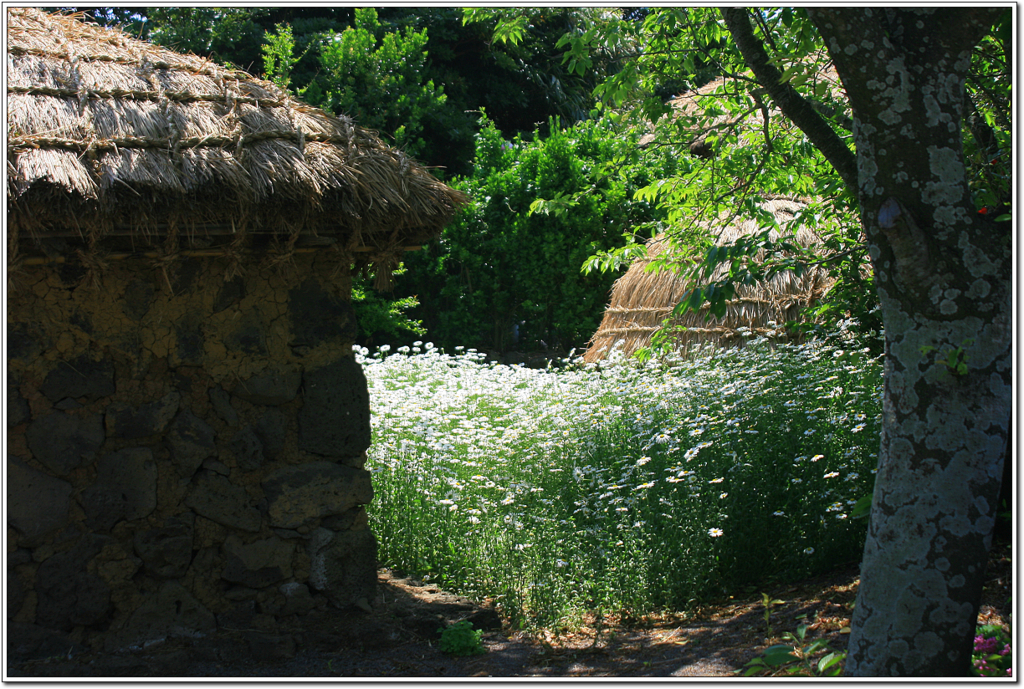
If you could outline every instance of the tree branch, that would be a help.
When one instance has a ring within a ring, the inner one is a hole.
[[[856,196],[858,191],[858,175],[855,155],[830,126],[800,94],[789,83],[780,83],[782,74],[772,65],[762,43],[754,36],[746,9],[726,8],[722,7],[721,14],[746,63],[779,108],[792,122],[802,130],[832,165],[843,180],[850,192]]]

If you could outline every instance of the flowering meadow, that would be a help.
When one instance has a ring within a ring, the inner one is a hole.
[[[382,563],[423,577],[455,593],[496,602],[518,627],[572,628],[588,613],[638,615],[689,607],[768,580],[808,576],[860,558],[867,520],[848,517],[856,501],[872,491],[879,442],[881,365],[863,350],[845,350],[818,343],[769,347],[756,341],[741,349],[713,349],[684,359],[595,365],[566,360],[546,370],[493,364],[473,350],[444,353],[429,345],[357,352],[370,386],[373,436],[367,467],[373,474],[375,496],[370,515]]]

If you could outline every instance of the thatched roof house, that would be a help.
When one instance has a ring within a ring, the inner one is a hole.
[[[583,358],[589,362],[602,360],[616,350],[627,356],[650,344],[652,336],[666,324],[670,329],[685,328],[672,333],[677,351],[684,353],[694,344],[733,345],[743,341],[741,328],[752,334],[777,339],[787,337],[781,329],[786,322],[798,320],[803,309],[820,299],[833,282],[823,268],[812,268],[798,278],[788,272],[780,273],[767,282],[752,286],[737,285],[735,298],[729,301],[725,318],[710,316],[706,303],[699,312],[689,312],[664,324],[687,290],[686,282],[680,273],[670,270],[650,271],[647,267],[669,247],[661,236],[649,240],[646,256],[632,264],[626,273],[614,283],[605,315]],[[804,204],[792,199],[773,199],[761,205],[772,213],[781,226],[792,219]],[[720,245],[759,231],[756,221],[748,220],[737,225],[726,226],[717,233],[716,242]],[[804,246],[816,246],[820,240],[811,232],[801,227],[797,233],[797,241]],[[728,268],[720,266],[711,279],[720,279]],[[770,235],[776,239],[779,233],[773,230]],[[708,220],[699,224],[709,227]]]
[[[685,353],[690,346],[700,343],[727,345],[742,343],[741,327],[749,334],[781,339],[787,336],[782,327],[786,322],[799,320],[802,310],[822,297],[833,283],[824,268],[812,268],[799,278],[788,272],[780,273],[767,283],[752,286],[738,286],[724,319],[709,317],[708,306],[664,323],[686,292],[686,284],[679,272],[647,270],[653,260],[663,255],[668,245],[661,236],[649,240],[646,257],[634,262],[626,273],[615,282],[606,313],[584,357],[588,361],[601,360],[617,349],[627,356],[650,344],[652,336],[665,325],[674,330],[672,337],[679,352]],[[703,159],[730,153],[709,143],[711,138],[734,135],[741,144],[759,143],[769,135],[765,128],[766,113],[773,127],[789,130],[796,127],[754,88],[748,109],[737,116],[712,105],[721,95],[747,89],[747,85],[727,78],[719,78],[669,101],[674,111],[656,124],[639,142],[644,147],[664,138],[688,141],[689,154]],[[696,217],[691,220],[719,245],[732,242],[740,236],[752,234],[762,229],[751,219],[727,226],[723,217]],[[827,110],[843,101],[842,86],[833,68],[808,77],[808,84],[822,95],[820,107]],[[791,223],[796,213],[805,207],[805,200],[764,196],[770,199],[759,205],[773,214],[779,227]],[[821,240],[807,228],[797,229],[797,241],[804,246],[818,246]],[[712,277],[715,281],[724,275],[724,265]],[[685,265],[695,257],[685,256],[678,258]]]
[[[278,256],[287,256],[304,242],[365,253],[385,283],[400,249],[435,237],[467,198],[439,182],[422,167],[346,117],[333,117],[295,100],[277,86],[192,55],[182,55],[67,16],[29,8],[7,8],[8,233],[12,269],[42,252],[67,255],[76,249],[95,264],[105,252],[152,248],[161,259],[189,250],[243,251],[249,238],[261,236],[274,240]]]
[[[364,373],[352,354],[359,326],[351,299],[351,266],[363,260],[384,286],[403,249],[434,237],[467,199],[351,121],[301,104],[270,83],[64,16],[12,7],[7,10],[8,242],[7,353],[7,656],[11,663],[87,647],[121,652],[182,636],[212,659],[246,652],[262,661],[270,648],[287,655],[308,637],[281,632],[295,621],[319,630],[343,607],[367,608],[376,598],[376,543],[365,512],[373,494],[365,453],[371,441],[369,397]],[[245,629],[247,638],[209,639]]]

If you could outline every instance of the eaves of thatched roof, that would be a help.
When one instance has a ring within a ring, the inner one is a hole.
[[[728,345],[741,343],[745,333],[783,340],[789,335],[781,328],[785,323],[800,320],[804,309],[818,301],[835,282],[825,267],[813,266],[799,277],[788,271],[780,272],[769,280],[751,285],[736,285],[736,296],[727,302],[726,315],[720,319],[710,315],[708,303],[697,312],[688,312],[679,317],[672,317],[673,310],[682,300],[690,285],[684,275],[670,269],[655,272],[647,269],[652,262],[670,249],[670,244],[660,235],[648,241],[646,255],[632,264],[626,273],[614,282],[608,307],[584,357],[587,362],[600,361],[617,350],[625,357],[650,344],[655,333],[666,325],[673,331],[671,337],[676,350],[684,354],[692,347],[705,344]],[[746,220],[736,224],[716,226],[702,220],[701,225],[714,232],[716,244],[723,245],[759,231],[758,222]],[[805,205],[801,200],[777,198],[760,203],[761,208],[773,214],[780,225],[788,224]],[[808,247],[820,246],[820,237],[805,227],[796,230],[796,243]],[[729,270],[723,264],[711,275],[712,280],[722,279]],[[771,230],[770,237],[779,239],[779,231]]]
[[[255,235],[270,235],[292,246],[303,237],[350,248],[396,249],[436,236],[468,198],[438,181],[427,170],[346,117],[335,117],[297,101],[273,84],[193,55],[179,54],[113,30],[32,8],[7,8],[7,177],[9,246],[16,252],[26,237],[63,247],[78,243],[95,248],[122,238],[136,246],[203,239],[199,246]]]

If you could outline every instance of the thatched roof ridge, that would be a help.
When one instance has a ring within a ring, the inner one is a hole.
[[[687,126],[687,133],[691,137],[688,142],[690,152],[700,157],[706,157],[712,154],[705,144],[708,135],[712,133],[723,134],[729,131],[736,132],[742,141],[763,136],[764,111],[781,127],[790,129],[795,127],[767,97],[762,88],[755,89],[765,107],[763,111],[756,106],[742,118],[725,114],[710,118],[704,115],[703,100],[733,92],[741,86],[734,80],[724,77],[718,77],[699,87],[668,100],[673,112],[658,123],[640,138],[639,145],[646,146],[657,140],[660,128],[672,125],[681,118]],[[809,78],[812,85],[823,81],[827,86],[827,91],[832,99],[844,99],[843,87],[835,69],[831,65]],[[749,72],[745,76],[753,76]]]
[[[786,322],[798,320],[801,311],[822,297],[833,282],[824,268],[809,269],[799,278],[788,272],[780,273],[770,280],[754,286],[736,286],[736,297],[729,301],[725,318],[710,317],[706,303],[699,313],[690,312],[670,323],[687,329],[672,335],[677,350],[683,353],[694,344],[735,344],[742,341],[741,327],[751,333],[783,340],[787,335],[779,330]],[[617,349],[627,356],[650,344],[652,337],[685,294],[687,285],[681,274],[670,270],[654,271],[646,270],[650,263],[670,248],[663,235],[648,241],[647,254],[632,264],[626,273],[613,284],[609,305],[584,357],[587,362],[599,361]],[[791,220],[804,204],[794,199],[772,199],[761,204],[764,209],[772,213],[780,224]],[[755,221],[750,220],[720,229],[715,243],[722,244],[732,242],[740,236],[756,233],[759,229]],[[801,246],[820,245],[819,237],[805,228],[799,228],[796,237]],[[717,280],[723,276],[727,268],[722,266],[711,276]],[[778,238],[778,232],[773,230],[771,236]]]
[[[281,234],[292,246],[300,233],[326,235],[344,246],[368,245],[393,254],[401,245],[416,244],[435,236],[469,198],[439,182],[427,170],[346,117],[335,117],[295,100],[275,85],[193,55],[183,55],[133,38],[120,31],[87,24],[69,16],[28,8],[7,8],[8,225],[12,247],[17,237],[63,237],[94,245],[108,236],[129,235],[133,240],[204,235]]]

